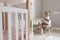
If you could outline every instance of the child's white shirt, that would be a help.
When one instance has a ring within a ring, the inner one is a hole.
[[[50,21],[48,21],[44,19],[44,22],[49,25],[45,26],[47,27],[51,27],[51,20],[49,16],[46,16],[48,17],[44,17],[49,20]]]

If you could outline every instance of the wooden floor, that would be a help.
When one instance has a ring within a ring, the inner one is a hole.
[[[42,35],[41,36],[40,30],[35,30],[34,33],[33,40],[60,40],[60,30],[53,29],[53,30],[50,34],[47,30],[43,32],[45,33]]]

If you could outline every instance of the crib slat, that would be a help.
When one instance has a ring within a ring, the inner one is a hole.
[[[19,36],[18,38],[18,29],[19,25],[18,22],[19,24],[18,19],[18,13],[16,13],[15,16],[15,21],[16,33],[16,40],[18,40]]]
[[[2,22],[2,12],[0,12],[0,40],[3,40],[3,33]]]
[[[26,14],[26,40],[28,40],[28,11]]]
[[[22,12],[21,15],[22,27],[21,32],[22,30],[21,34],[22,32],[22,40],[24,40],[24,24],[25,26],[24,21],[24,17]]]
[[[5,14],[3,11],[4,22],[4,32],[5,30],[5,16],[4,18]]]
[[[8,40],[12,40],[12,31],[11,20],[11,13],[9,11],[8,16]]]
[[[31,32],[31,40],[33,40],[33,33],[34,35],[33,30],[33,21],[32,19],[32,23]]]

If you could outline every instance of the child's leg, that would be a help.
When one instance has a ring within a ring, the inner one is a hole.
[[[43,36],[43,31],[46,27],[47,24],[46,23],[42,23],[41,28],[41,33]]]

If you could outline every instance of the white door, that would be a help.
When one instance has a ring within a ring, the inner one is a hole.
[[[34,0],[29,0],[30,12],[30,19],[32,20],[35,16],[35,5]]]

